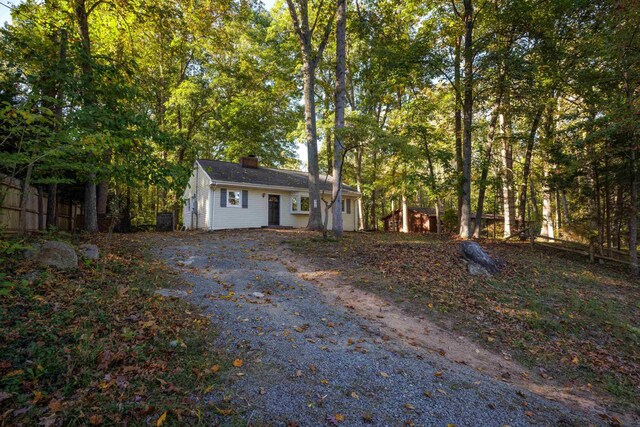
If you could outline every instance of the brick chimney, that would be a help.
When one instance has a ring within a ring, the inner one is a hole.
[[[250,168],[257,169],[258,167],[258,159],[255,155],[251,155],[249,156],[240,158],[240,165],[244,168]]]

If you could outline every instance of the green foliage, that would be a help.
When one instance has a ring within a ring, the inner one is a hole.
[[[450,232],[455,232],[458,226],[458,222],[457,211],[452,209],[447,209],[442,213],[441,218],[442,224],[443,222],[444,229]]]
[[[153,291],[159,286],[174,287],[176,278],[146,256],[146,248],[133,241],[117,237],[116,253],[102,259],[99,264],[85,264],[80,267],[81,274],[53,270],[32,275],[29,282],[20,279],[4,262],[0,264],[0,387],[5,394],[0,406],[10,424],[36,424],[46,419],[66,424],[140,424],[140,417],[153,419],[153,424],[167,410],[169,423],[180,415],[182,423],[196,424],[207,416],[204,407],[191,401],[194,395],[200,396],[217,385],[220,375],[228,364],[220,359],[211,344],[215,333],[209,322],[192,315],[193,307],[156,296]],[[175,347],[170,344],[174,340],[184,344]]]

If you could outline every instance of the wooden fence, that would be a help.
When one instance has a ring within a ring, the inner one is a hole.
[[[609,256],[596,252],[596,248],[594,243],[587,245],[580,243],[556,238],[552,238],[548,236],[540,235],[536,236],[535,245],[552,248],[555,249],[588,257],[592,263],[596,259],[624,264],[627,265],[632,265],[629,261],[622,257],[629,257],[629,252],[613,249],[604,249],[605,252],[611,252],[611,256]],[[538,239],[545,239],[548,243],[539,242]]]
[[[22,191],[22,183],[20,180],[8,177],[0,177],[0,200],[4,196],[0,210],[0,223],[4,232],[15,233],[19,231],[20,213],[20,202]],[[26,228],[28,232],[40,230],[45,228],[48,199],[46,192],[40,191],[35,187],[29,186],[26,190],[27,195],[26,212]],[[67,201],[58,200],[56,211],[55,225],[59,229],[65,231],[73,231],[75,228],[76,216],[80,214],[81,210],[80,204]]]

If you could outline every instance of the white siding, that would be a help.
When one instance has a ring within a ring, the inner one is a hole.
[[[183,195],[184,202],[183,213],[183,223],[186,229],[207,229],[210,221],[209,216],[209,188],[211,183],[210,179],[200,165],[196,163],[195,165],[187,187]],[[190,199],[197,194],[197,210],[189,209],[190,203],[186,201]]]
[[[253,228],[264,227],[268,225],[268,196],[271,194],[280,196],[280,226],[303,228],[307,226],[308,220],[308,214],[292,214],[290,208],[292,195],[300,191],[271,190],[262,188],[235,187],[231,184],[220,184],[211,189],[211,179],[197,162],[183,196],[184,201],[183,210],[183,223],[186,229],[211,229],[215,230],[241,228]],[[221,187],[229,191],[248,191],[248,208],[226,206],[220,207]],[[351,208],[350,215],[343,211],[343,225],[345,231],[353,231],[357,229],[357,210],[355,197],[343,196],[343,199],[351,199]],[[197,213],[192,210],[188,201],[197,193]],[[327,227],[332,228],[331,213]],[[321,210],[324,220],[324,203],[321,203]]]
[[[268,226],[268,195],[280,195],[280,225],[289,227],[300,228],[306,227],[308,222],[308,214],[292,214],[290,210],[291,196],[294,192],[288,192],[279,190],[271,191],[264,189],[249,189],[242,187],[235,187],[228,185],[215,187],[213,205],[214,213],[213,217],[214,229],[251,228]],[[229,206],[225,207],[220,207],[221,187],[229,191],[248,190],[248,208],[234,207]],[[348,197],[351,201],[351,214],[343,213],[343,226],[346,231],[356,231],[356,198]],[[330,212],[328,227],[331,228],[332,221]],[[324,220],[324,203],[321,204],[322,214]]]

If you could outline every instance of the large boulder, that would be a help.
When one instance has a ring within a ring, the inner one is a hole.
[[[100,256],[99,253],[99,249],[97,245],[91,244],[82,244],[78,246],[78,253],[82,258],[94,260],[98,260]]]
[[[500,263],[489,256],[476,241],[465,241],[460,243],[460,250],[463,257],[467,264],[468,270],[471,275],[492,275],[497,273],[500,271],[501,267]]]
[[[58,241],[47,241],[39,247],[37,253],[33,254],[33,259],[41,265],[44,266],[53,266],[60,269],[76,269],[78,266],[78,258],[74,249],[72,246],[66,243]]]

